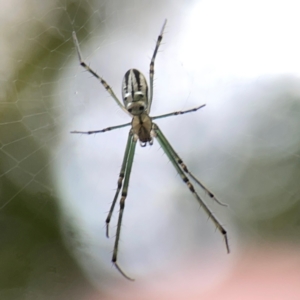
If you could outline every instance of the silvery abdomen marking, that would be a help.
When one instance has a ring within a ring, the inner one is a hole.
[[[148,106],[148,87],[147,82],[144,76],[141,72],[136,69],[129,69],[124,76],[122,84],[122,97],[124,105],[127,111],[134,116],[137,116],[145,112]]]

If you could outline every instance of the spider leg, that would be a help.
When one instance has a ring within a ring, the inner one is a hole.
[[[76,49],[79,61],[81,66],[84,68],[95,77],[97,78],[107,91],[112,97],[121,109],[129,115],[131,116],[131,115],[125,108],[117,97],[114,92],[104,79],[101,77],[93,70],[83,61],[82,56],[80,50],[79,44],[75,31],[73,31],[72,35],[73,39]]]
[[[157,116],[151,117],[152,120],[156,119],[165,118],[170,116],[174,116],[181,115],[186,113],[195,112],[200,109],[204,107],[205,106],[207,105],[205,104],[202,105],[188,110],[182,111],[178,111],[174,112],[161,115]]]
[[[131,121],[130,123],[123,124],[115,126],[108,127],[104,129],[100,130],[88,131],[72,131],[69,133],[78,134],[92,134],[101,133],[117,129],[122,128],[128,126],[132,125],[131,124]]]
[[[107,217],[106,220],[106,236],[109,237],[109,225],[113,212],[115,205],[119,195],[120,191],[122,187],[124,176],[126,170],[128,159],[129,150],[130,150],[132,142],[132,137],[131,130],[128,135],[125,151],[121,168],[119,175],[119,178],[117,184],[117,189],[112,203]]]
[[[154,65],[156,56],[160,45],[163,37],[163,33],[166,26],[167,20],[166,18],[163,25],[163,26],[157,40],[155,48],[150,64],[149,76],[150,88],[149,105],[148,103],[147,113],[149,114],[151,107],[153,96],[153,87],[154,69]]]
[[[131,278],[122,270],[117,262],[118,249],[121,230],[122,221],[125,205],[125,200],[126,200],[129,183],[130,176],[133,163],[134,155],[137,141],[130,131],[125,152],[123,161],[118,182],[118,187],[110,210],[106,221],[107,225],[107,236],[108,234],[108,226],[114,207],[120,191],[122,189],[120,203],[119,218],[118,216],[117,228],[114,247],[113,251],[112,262],[120,273],[127,279],[132,281],[135,280]],[[124,177],[124,184],[122,188],[122,183]]]
[[[169,145],[169,150],[172,154],[176,161],[181,167],[183,171],[190,175],[190,176],[209,196],[210,197],[220,205],[225,206],[227,207],[228,205],[224,203],[217,199],[211,191],[198,179],[189,171],[187,167],[177,153],[171,146],[163,134],[162,137],[161,137],[164,142]],[[166,117],[170,116],[175,115],[192,112],[197,110],[206,105],[203,105],[196,108],[192,109],[186,111],[178,112],[173,113],[159,116],[157,117]]]
[[[223,236],[225,241],[226,248],[228,253],[230,252],[227,234],[226,230],[224,228],[214,215],[212,212],[200,197],[195,190],[193,185],[192,185],[187,177],[184,172],[186,172],[190,175],[190,174],[186,167],[183,163],[159,128],[156,124],[153,124],[153,129],[155,133],[157,139],[159,143],[173,165],[189,189],[206,213],[212,220],[216,227]],[[198,180],[195,182],[200,183]],[[191,176],[194,180],[194,177]]]

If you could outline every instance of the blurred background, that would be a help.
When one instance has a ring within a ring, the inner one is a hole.
[[[171,1],[63,0],[53,1],[21,0],[1,1],[0,22],[0,86],[0,299],[18,299],[220,299],[300,299],[300,257],[299,253],[300,227],[300,58],[298,1],[241,0]],[[116,187],[129,127],[93,136],[69,134],[73,130],[94,130],[129,122],[129,118],[116,104],[97,80],[80,67],[72,39],[72,31],[76,32],[84,59],[121,97],[121,83],[126,70],[137,67],[148,78],[150,60],[165,17],[168,21],[162,44],[155,63],[155,83],[151,116],[192,108],[206,103],[206,107],[195,113],[159,120],[158,124],[193,174],[203,182],[227,207],[223,207],[214,202],[197,186],[197,191],[227,230],[231,252],[227,255],[224,240],[185,186],[156,141],[152,147],[141,148],[137,146],[123,221],[118,261],[127,274],[137,280],[133,283],[123,278],[112,265],[111,261],[118,210],[117,206],[111,225],[111,239],[105,237],[105,221]]]

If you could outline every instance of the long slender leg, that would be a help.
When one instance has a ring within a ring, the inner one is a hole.
[[[122,190],[122,192],[120,202],[120,208],[118,221],[115,241],[112,259],[112,261],[115,266],[122,275],[129,280],[133,281],[135,279],[133,279],[128,276],[124,272],[120,267],[117,262],[117,258],[119,242],[121,230],[122,220],[125,206],[125,202],[127,195],[130,176],[133,163],[134,155],[137,141],[135,140],[134,136],[132,136],[128,153],[128,157],[125,171],[124,184]]]
[[[174,112],[161,115],[157,116],[151,117],[152,120],[163,118],[165,118],[171,116],[175,116],[187,113],[194,112],[195,112],[200,109],[204,107],[205,106],[207,105],[205,104],[202,105],[188,110],[182,111],[178,111]]]
[[[154,65],[156,56],[160,45],[163,37],[163,33],[167,22],[167,18],[164,22],[163,26],[157,40],[155,48],[150,64],[149,78],[150,86],[149,105],[148,103],[147,113],[149,114],[151,107],[153,96],[153,87],[154,69]]]
[[[101,130],[87,131],[71,131],[71,133],[78,134],[93,134],[100,133],[113,130],[121,128],[128,126],[132,125],[131,124],[131,122],[129,123],[123,124],[115,126],[112,126]]]
[[[228,253],[230,252],[227,234],[226,230],[224,228],[217,219],[208,207],[203,201],[197,193],[182,169],[181,170],[180,166],[183,168],[180,163],[176,160],[176,157],[175,152],[159,128],[156,124],[153,124],[157,139],[162,148],[170,160],[174,167],[180,175],[182,179],[186,184],[189,189],[197,200],[206,213],[212,220],[215,225],[220,232],[223,236],[225,241],[226,247]]]
[[[122,164],[121,169],[119,174],[119,178],[117,184],[117,189],[112,203],[107,217],[106,220],[106,236],[109,237],[109,225],[113,212],[120,190],[121,190],[124,177],[124,175],[128,161],[128,157],[129,151],[131,147],[132,143],[132,135],[130,130],[128,137],[124,155]]]
[[[164,143],[169,146],[169,151],[171,152],[177,163],[178,164],[180,165],[183,171],[190,175],[190,176],[211,198],[219,204],[223,206],[229,206],[217,199],[211,191],[198,179],[189,171],[187,167],[177,153],[170,144],[164,135],[161,132],[161,138]]]
[[[101,83],[107,91],[112,97],[123,111],[127,113],[127,114],[131,116],[130,114],[125,108],[119,100],[111,88],[103,78],[101,77],[86,64],[82,59],[82,58],[78,41],[75,31],[73,31],[72,35],[73,39],[76,49],[79,61],[81,66],[84,68],[100,81]]]

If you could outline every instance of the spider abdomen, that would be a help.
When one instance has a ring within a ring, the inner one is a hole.
[[[146,79],[142,73],[136,69],[130,69],[125,73],[122,84],[122,96],[124,105],[127,111],[134,116],[140,115],[145,112],[148,106],[148,87]]]

